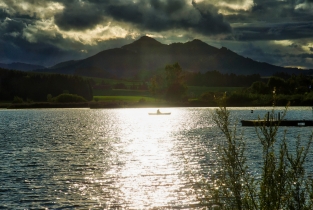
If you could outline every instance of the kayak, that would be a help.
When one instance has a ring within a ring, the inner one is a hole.
[[[150,115],[170,115],[172,113],[168,112],[170,113],[147,113]]]

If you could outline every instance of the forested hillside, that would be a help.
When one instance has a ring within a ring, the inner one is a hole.
[[[10,70],[0,69],[0,101],[12,101],[15,96],[21,97],[25,100],[40,101],[47,101],[47,95],[50,94],[54,97],[60,94],[65,93],[76,94],[81,96],[88,100],[92,100],[93,95],[91,87],[88,80],[78,76],[63,75],[57,74],[47,74],[37,73],[25,72]]]

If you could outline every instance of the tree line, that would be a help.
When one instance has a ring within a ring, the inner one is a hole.
[[[178,63],[174,63],[165,66],[164,70],[157,73],[151,78],[149,83],[143,82],[127,88],[125,84],[121,83],[113,85],[102,84],[96,85],[92,79],[84,79],[83,77],[72,75],[50,74],[28,72],[0,69],[0,101],[12,101],[15,97],[19,97],[25,101],[49,101],[47,95],[51,99],[63,93],[79,95],[89,101],[93,99],[93,89],[102,88],[112,88],[121,89],[130,88],[144,90],[149,89],[152,95],[157,98],[167,99],[167,101],[188,102],[187,90],[188,86],[227,87],[244,87],[241,92],[235,92],[227,93],[227,98],[230,104],[229,105],[245,106],[270,105],[273,103],[273,92],[275,88],[276,104],[283,105],[290,101],[292,105],[310,105],[313,101],[313,92],[311,91],[312,83],[312,77],[305,75],[291,75],[284,73],[276,74],[269,78],[261,78],[258,74],[250,75],[224,74],[217,71],[209,71],[205,73],[196,73],[184,71]],[[213,101],[215,97],[224,93],[206,92],[197,101],[202,103],[214,105]]]
[[[311,76],[301,74],[299,75],[291,75],[284,73],[278,73],[269,78],[267,82],[261,81],[254,81],[253,83],[248,90],[250,93],[263,94],[270,94],[275,89],[276,93],[279,94],[291,95],[296,94],[304,94],[310,92],[311,92],[312,84],[313,82]]]
[[[218,87],[247,87],[251,86],[253,82],[257,81],[261,81],[261,77],[259,74],[245,75],[237,75],[232,73],[230,74],[224,74],[220,72],[216,71],[210,71],[203,73],[199,72],[195,73],[191,72],[186,72],[185,75],[186,80],[185,81],[187,85],[193,86],[197,86]]]
[[[165,99],[169,101],[188,101],[187,90],[188,86],[226,87],[243,87],[242,91],[238,92],[231,92],[226,94],[225,96],[230,106],[271,106],[274,102],[277,105],[285,105],[289,102],[293,105],[312,105],[313,101],[313,93],[311,90],[313,83],[311,76],[302,74],[296,75],[290,75],[286,73],[278,73],[268,78],[261,78],[259,74],[247,75],[223,74],[217,71],[209,71],[205,73],[195,73],[183,71],[181,67],[178,63],[166,65],[164,71],[153,76],[150,81],[149,89],[153,96]],[[193,103],[206,104],[213,106],[215,105],[215,98],[225,93],[207,92],[202,94],[198,100]],[[273,98],[273,94],[275,95],[275,99]]]
[[[311,76],[305,75],[291,75],[284,73],[279,73],[261,81],[254,81],[250,87],[243,88],[242,91],[233,92],[227,93],[215,93],[211,92],[203,93],[199,99],[199,101],[208,104],[216,105],[214,102],[216,96],[224,95],[228,106],[270,106],[274,105],[279,106],[284,106],[288,103],[294,106],[313,106],[313,93],[312,89],[313,83]]]
[[[23,100],[42,101],[47,101],[47,96],[50,95],[55,97],[63,93],[75,94],[81,96],[87,100],[93,100],[93,94],[91,86],[89,81],[79,76],[64,75],[58,74],[48,74],[29,72],[24,72],[12,70],[0,69],[0,101],[12,101],[16,96],[22,98]]]

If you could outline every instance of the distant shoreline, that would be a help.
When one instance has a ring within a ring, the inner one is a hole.
[[[51,108],[88,108],[92,109],[111,108],[140,108],[169,107],[210,107],[208,106],[203,104],[199,106],[199,104],[185,103],[168,103],[164,102],[156,103],[146,103],[148,102],[143,103],[115,102],[93,102],[71,103],[59,103],[39,102],[36,102],[32,103],[0,103],[0,108],[7,109],[30,109]]]
[[[0,109],[31,109],[54,108],[88,108],[92,109],[115,108],[155,108],[178,107],[218,107],[218,105],[214,103],[209,104],[205,103],[192,103],[188,102],[184,103],[183,102],[177,103],[164,102],[156,103],[141,103],[113,102],[93,102],[71,103],[59,103],[39,102],[32,103],[0,103]],[[229,105],[226,107],[272,107],[270,106],[255,105],[253,106],[243,106],[245,105],[240,106],[236,105],[236,106]],[[290,107],[305,106],[303,105],[294,105]]]

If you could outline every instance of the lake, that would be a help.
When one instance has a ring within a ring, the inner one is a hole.
[[[209,172],[216,159],[217,154],[217,143],[224,141],[223,135],[213,122],[211,118],[211,113],[214,108],[161,108],[162,112],[171,112],[171,115],[157,116],[149,116],[147,112],[155,112],[157,109],[141,108],[134,109],[38,109],[16,110],[0,109],[0,185],[0,208],[21,209],[89,209],[181,209],[196,208],[197,201],[194,195],[190,193],[191,188],[190,171],[197,174],[205,174]],[[230,108],[232,119],[232,127],[237,126],[238,133],[244,132],[251,170],[257,177],[260,171],[261,157],[260,146],[253,127],[241,127],[240,119],[255,119],[259,115],[263,117],[271,108],[256,108]],[[297,136],[301,134],[301,139],[307,140],[312,131],[312,127],[280,127],[280,137],[286,129],[288,141],[292,146]],[[312,107],[291,107],[287,114],[286,119],[312,119]],[[313,168],[312,153],[310,153],[306,167],[311,175]],[[284,108],[277,107],[277,113]]]

